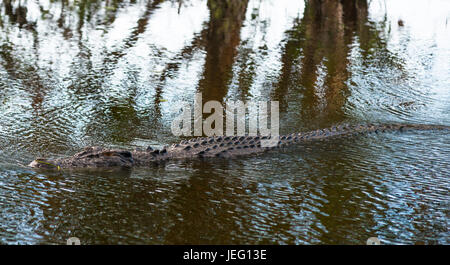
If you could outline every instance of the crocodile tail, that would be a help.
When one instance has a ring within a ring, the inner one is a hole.
[[[347,134],[370,133],[374,132],[377,133],[381,132],[398,131],[402,132],[405,131],[411,131],[411,130],[415,131],[420,130],[418,131],[437,130],[450,130],[450,126],[440,125],[418,124],[405,124],[397,123],[395,124],[374,124],[356,125],[344,126],[343,129],[342,134]]]
[[[442,125],[423,124],[398,124],[399,130],[409,130],[407,129],[414,130],[450,130],[450,126]]]
[[[424,131],[429,130],[450,130],[450,126],[441,125],[423,124],[404,124],[398,123],[396,124],[384,124],[374,125],[370,124],[362,126],[364,129],[365,127],[368,132],[389,131],[399,131],[418,130]]]
[[[327,138],[335,136],[340,136],[360,134],[373,133],[380,133],[384,132],[395,131],[422,130],[450,130],[450,126],[440,125],[409,124],[360,124],[356,125],[342,124],[329,128],[321,129],[309,132],[299,133],[298,135],[302,140],[315,139],[320,139]]]

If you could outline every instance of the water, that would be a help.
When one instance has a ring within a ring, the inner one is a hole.
[[[130,149],[150,145],[158,147],[181,140],[170,133],[171,122],[178,112],[176,101],[192,101],[196,92],[202,92],[204,100],[278,100],[280,104],[280,132],[285,133],[310,130],[345,122],[390,122],[450,124],[450,4],[446,1],[348,1],[345,5],[315,1],[235,1],[227,8],[218,1],[1,1],[0,13],[0,244],[64,244],[67,238],[75,235],[85,244],[364,244],[369,237],[378,236],[386,244],[449,244],[450,137],[448,132],[413,132],[351,137],[304,144],[278,152],[244,158],[201,161],[170,161],[160,165],[132,170],[36,172],[24,166],[37,156],[56,157],[72,154],[87,145],[103,145]]]

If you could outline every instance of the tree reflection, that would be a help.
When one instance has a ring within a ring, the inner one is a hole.
[[[20,1],[19,1],[17,6],[13,6],[14,2],[13,0],[4,0],[3,2],[5,7],[4,9],[6,14],[9,18],[12,24],[16,24],[17,23],[20,28],[25,27],[31,28],[34,27],[34,24],[27,21],[27,15],[28,9],[27,7],[22,5]]]
[[[293,28],[287,32],[287,40],[282,58],[283,66],[277,87],[274,92],[274,98],[281,101],[280,108],[286,108],[288,95],[299,94],[301,99],[301,107],[300,111],[301,119],[310,124],[319,121],[326,124],[334,123],[345,119],[344,106],[349,95],[348,86],[350,74],[348,69],[350,52],[352,45],[356,38],[364,54],[373,53],[383,50],[388,60],[395,61],[395,56],[389,53],[386,48],[386,44],[383,40],[383,35],[368,19],[368,6],[366,0],[335,1],[307,0],[303,18],[295,20]]]
[[[210,13],[210,20],[208,24],[206,39],[206,59],[204,69],[203,77],[199,84],[199,88],[203,95],[205,101],[213,99],[218,100],[222,100],[225,96],[227,92],[227,87],[232,76],[232,66],[234,62],[236,54],[236,48],[240,42],[240,30],[245,16],[248,0],[231,0],[223,1],[209,0],[208,5]]]

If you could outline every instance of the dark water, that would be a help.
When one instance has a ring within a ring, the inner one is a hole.
[[[192,101],[196,92],[202,92],[204,100],[278,100],[280,104],[280,132],[285,133],[310,130],[345,122],[400,122],[450,125],[450,6],[448,1],[347,1],[343,4],[332,1],[227,1],[161,1],[5,1],[0,2],[0,244],[64,244],[68,237],[77,236],[83,244],[236,244],[365,244],[368,237],[377,236],[386,244],[449,244],[450,184],[450,137],[448,132],[415,132],[362,136],[309,143],[255,157],[212,161],[173,161],[147,168],[120,171],[36,172],[23,166],[37,156],[57,157],[72,154],[88,144],[128,148],[163,145],[179,141],[170,131],[171,122],[178,112],[176,101]]]

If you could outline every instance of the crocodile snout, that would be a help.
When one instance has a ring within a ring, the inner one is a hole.
[[[60,169],[60,166],[52,161],[49,160],[44,158],[37,158],[31,162],[28,166],[33,168],[50,169]]]

